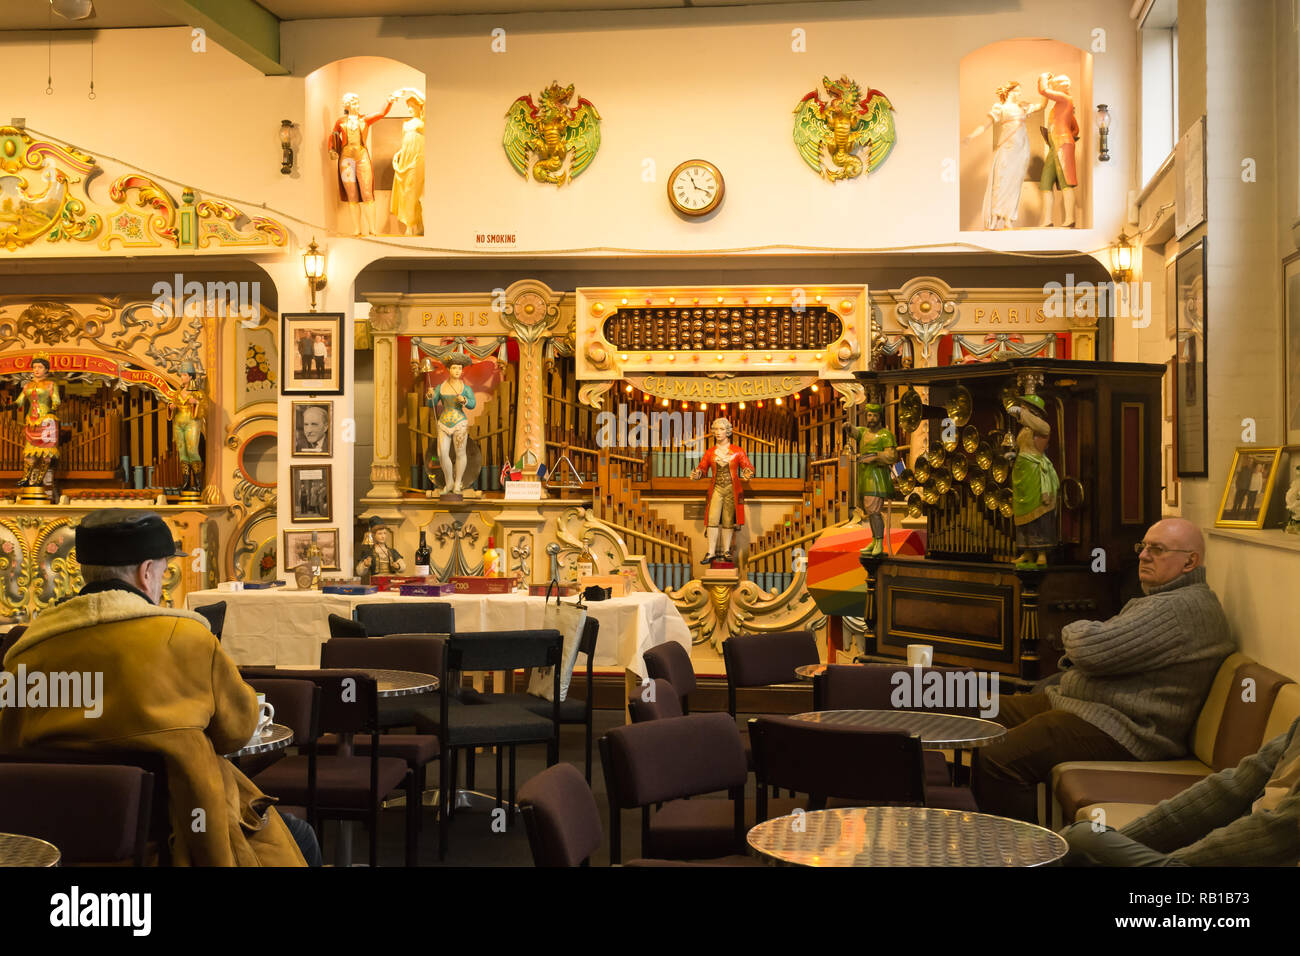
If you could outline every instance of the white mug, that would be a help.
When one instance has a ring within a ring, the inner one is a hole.
[[[262,735],[269,729],[273,721],[275,710],[273,705],[266,700],[265,694],[258,693],[257,697],[259,709],[259,716],[257,725],[254,736],[256,737]]]
[[[915,644],[909,644],[907,647],[907,665],[913,667],[927,667],[932,666],[933,660],[933,647],[929,645]]]

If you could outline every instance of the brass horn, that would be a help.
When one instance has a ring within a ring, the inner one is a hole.
[[[997,510],[998,504],[997,490],[992,487],[987,487],[981,499],[986,509],[991,510]]]
[[[933,505],[937,503],[940,496],[937,492],[934,486],[926,484],[920,487],[919,493],[924,504]]]
[[[930,479],[931,473],[930,463],[923,457],[917,461],[912,470],[916,482],[921,483],[925,483]]]
[[[1019,404],[1019,397],[1020,391],[1015,382],[1010,382],[1002,387],[999,391],[998,396],[1004,411],[1009,411],[1014,406]]]
[[[944,495],[952,488],[952,476],[947,469],[941,468],[934,471],[932,480],[934,489],[939,495]]]
[[[949,469],[954,480],[960,482],[965,480],[969,471],[970,463],[968,458],[963,453],[958,453],[953,455],[949,462]]]
[[[962,451],[969,455],[976,452],[980,444],[980,436],[977,428],[972,425],[968,424],[963,427],[961,434],[961,445]]]
[[[1000,515],[1005,518],[1009,518],[1013,516],[1014,512],[1012,491],[1008,488],[999,489],[998,496],[998,510]]]
[[[923,516],[924,512],[922,500],[919,493],[913,493],[908,496],[906,515],[911,518],[918,518]]]
[[[895,486],[900,493],[905,495],[909,494],[915,489],[916,483],[915,477],[912,471],[908,469],[904,469],[894,480]]]
[[[930,444],[926,453],[926,459],[934,467],[940,467],[945,463],[946,457],[946,452],[943,443],[938,441],[932,441]]]
[[[1010,474],[1011,468],[1005,459],[998,458],[993,461],[990,469],[990,473],[995,483],[999,485],[1004,485]]]
[[[986,471],[991,467],[993,460],[993,454],[992,447],[986,442],[980,442],[974,453],[974,460],[976,465],[982,470]]]
[[[945,402],[944,407],[948,416],[959,428],[967,424],[970,420],[973,404],[971,393],[965,386],[957,385],[954,389],[952,396]]]
[[[983,495],[987,482],[987,474],[983,471],[970,472],[967,482],[972,493],[977,499]]]
[[[897,420],[900,430],[906,432],[914,431],[921,422],[923,414],[923,402],[915,389],[909,386],[907,390],[900,398],[898,404]]]

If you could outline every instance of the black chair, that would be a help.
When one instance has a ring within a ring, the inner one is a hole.
[[[681,709],[681,699],[672,684],[661,678],[656,678],[649,683],[634,689],[628,700],[628,708],[631,723],[635,724],[653,720],[684,716]]]
[[[980,717],[979,705],[929,708],[923,706],[895,707],[894,693],[897,686],[895,675],[901,674],[909,683],[915,679],[915,669],[899,664],[866,664],[862,665],[830,665],[814,679],[814,694],[817,710],[846,710],[850,709],[883,710],[899,709],[919,711],[936,710],[961,716]],[[934,786],[949,786],[954,778],[942,751],[927,750],[924,755],[927,782]],[[966,668],[926,667],[920,670],[923,680],[928,673],[968,675],[973,673]]]
[[[689,714],[689,697],[696,689],[697,683],[689,651],[676,641],[670,641],[647,650],[643,655],[649,680],[662,679],[668,681],[679,695],[681,715]]]
[[[364,638],[368,636],[365,627],[350,618],[331,613],[328,617],[328,626],[331,639],[336,638]]]
[[[656,720],[618,727],[601,737],[599,743],[610,809],[610,858],[613,865],[621,861],[621,811],[638,808],[642,810],[642,856],[663,859],[695,859],[727,857],[744,853],[745,813],[744,791],[748,775],[743,746],[734,719],[717,712]],[[726,790],[730,799],[685,799]]]
[[[737,690],[741,688],[770,686],[795,683],[798,679],[795,670],[799,666],[821,663],[813,631],[793,631],[765,634],[732,636],[723,642],[723,654],[728,686],[728,711],[734,719],[737,711]],[[746,728],[743,738],[749,766],[753,768],[752,747]]]
[[[500,804],[502,777],[502,747],[509,750],[509,804],[515,805],[516,747],[521,744],[546,743],[548,767],[558,761],[559,727],[559,669],[563,638],[558,630],[497,632],[465,632],[446,638],[440,678],[442,688],[458,688],[463,671],[511,671],[517,668],[553,666],[553,701],[547,702],[551,712],[546,718],[512,703],[482,699],[463,702],[450,693],[439,693],[439,716],[431,728],[440,741],[440,859],[445,859],[449,843],[449,826],[454,803],[456,751],[490,745],[497,747],[497,791]]]
[[[768,819],[767,787],[778,787],[809,795],[808,810],[824,809],[830,797],[846,799],[844,806],[904,805],[926,806],[926,790],[920,737],[907,733],[822,724],[780,717],[758,717],[749,722],[758,789],[758,823]]]
[[[592,768],[594,689],[594,659],[599,630],[599,621],[589,616],[586,620],[577,653],[585,655],[585,692],[582,698],[572,696],[573,686],[571,682],[569,695],[560,704],[560,725],[585,725],[585,779],[590,785]],[[500,700],[513,703],[541,716],[548,716],[552,707],[552,702],[528,693],[487,694],[487,700]]]
[[[370,833],[369,865],[378,866],[379,811],[381,799],[402,788],[407,800],[406,829],[406,864],[413,867],[418,861],[418,811],[421,796],[415,789],[415,776],[401,758],[380,756],[377,686],[375,679],[358,672],[327,670],[280,671],[276,677],[312,681],[320,690],[318,731],[370,737],[369,755],[319,755],[315,757],[315,785],[316,815],[320,818],[364,821]],[[313,799],[311,753],[286,756],[256,776],[253,781],[262,791],[289,803],[310,805]]]
[[[171,864],[170,838],[172,832],[166,763],[162,754],[148,751],[116,750],[73,750],[46,746],[37,748],[22,748],[0,753],[0,764],[25,763],[102,766],[107,765],[136,767],[152,778],[151,803],[147,815],[145,860],[164,867]],[[84,800],[74,812],[80,816],[86,813]]]
[[[559,867],[588,866],[590,855],[600,847],[603,837],[598,807],[589,785],[570,763],[558,763],[529,780],[519,792],[519,805],[535,866],[540,867]]]
[[[364,603],[356,605],[354,612],[356,621],[365,629],[366,636],[375,637],[393,634],[451,634],[455,629],[453,606],[444,602],[411,602]]]
[[[265,695],[267,700],[275,709],[274,721],[290,728],[294,735],[293,745],[299,754],[307,756],[306,789],[307,798],[302,805],[304,818],[319,835],[317,815],[317,775],[316,760],[318,753],[320,691],[314,681],[299,679],[250,678],[245,681],[258,692]],[[244,774],[254,781],[260,773],[284,758],[286,753],[281,751],[238,758],[234,762]]]
[[[204,617],[208,622],[210,631],[220,640],[222,635],[227,608],[226,601],[219,601],[214,603],[195,607],[194,611]]]
[[[156,777],[136,766],[105,764],[30,762],[10,762],[11,757],[0,760],[0,832],[18,833],[43,839],[55,845],[61,852],[61,865],[145,865]]]

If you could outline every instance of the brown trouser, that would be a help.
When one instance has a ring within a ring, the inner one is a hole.
[[[1133,755],[1103,731],[1072,713],[1051,708],[1046,693],[1000,697],[999,714],[992,719],[1010,730],[997,742],[979,751],[972,789],[982,812],[1037,823],[1037,783],[1049,782],[1052,767],[1061,762],[1083,760],[1134,760]]]

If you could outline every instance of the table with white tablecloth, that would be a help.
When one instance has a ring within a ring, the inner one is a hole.
[[[239,665],[276,666],[319,666],[321,644],[329,638],[328,616],[334,613],[348,618],[357,604],[380,602],[440,602],[452,605],[457,632],[541,629],[546,599],[523,594],[450,596],[441,598],[405,597],[385,591],[367,595],[345,595],[284,588],[236,591],[203,590],[186,593],[187,609],[222,601],[227,605],[222,640],[225,649]],[[595,664],[597,668],[620,668],[645,679],[644,651],[672,640],[691,650],[691,632],[671,600],[661,592],[637,592],[621,598],[587,602],[587,614],[600,622]]]

